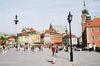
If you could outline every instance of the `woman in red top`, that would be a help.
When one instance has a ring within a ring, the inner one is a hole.
[[[53,60],[52,63],[54,64],[55,63],[55,59],[56,47],[53,43],[51,48],[52,50],[52,56]]]

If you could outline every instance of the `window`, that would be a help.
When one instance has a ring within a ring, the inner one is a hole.
[[[99,31],[100,33],[100,29],[99,27]]]
[[[100,36],[98,36],[99,41],[100,40]]]
[[[94,29],[92,27],[92,32],[94,32]]]

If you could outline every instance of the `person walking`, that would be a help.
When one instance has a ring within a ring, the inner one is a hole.
[[[52,44],[51,48],[52,50],[52,62],[54,65],[56,61],[55,60],[56,49],[56,45]]]
[[[31,48],[32,52],[33,52],[35,48],[34,44]]]
[[[96,46],[93,42],[93,51],[96,51]]]

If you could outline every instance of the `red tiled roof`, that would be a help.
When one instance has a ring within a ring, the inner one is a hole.
[[[88,25],[88,27],[96,27],[100,26],[100,18],[94,18],[92,21],[87,23]]]

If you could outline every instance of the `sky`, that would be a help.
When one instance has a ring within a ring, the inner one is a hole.
[[[18,32],[20,32],[22,28],[26,28],[30,27],[31,29],[31,27],[38,31],[42,31],[46,29],[48,29],[48,28],[51,22],[53,24],[51,25],[66,26],[67,26],[67,30],[69,30],[69,25],[67,19],[67,18],[69,11],[70,11],[73,16],[72,23],[71,21],[72,32],[73,34],[79,37],[81,34],[81,14],[82,14],[81,12],[83,8],[83,4],[84,0],[0,0],[0,32],[9,33],[15,33],[15,24],[14,19],[15,21],[15,17],[16,13],[18,15],[18,19],[19,21],[17,27]],[[88,9],[91,16],[93,17],[96,16],[94,17],[99,17],[100,19],[100,0],[85,0],[87,9]]]

